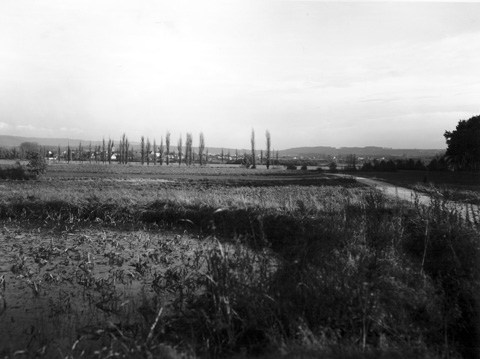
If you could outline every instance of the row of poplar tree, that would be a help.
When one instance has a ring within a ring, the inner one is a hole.
[[[182,161],[187,165],[191,165],[196,161],[201,165],[205,165],[208,161],[208,150],[205,146],[205,138],[203,132],[200,133],[199,140],[198,153],[193,152],[193,138],[191,133],[187,133],[184,147],[182,135],[179,137],[175,151],[171,143],[171,134],[167,131],[164,142],[162,135],[158,146],[155,139],[151,142],[148,137],[141,136],[140,149],[140,160],[142,164],[156,163],[169,165],[173,160],[181,165]],[[91,144],[87,150],[83,147],[81,141],[78,148],[73,148],[68,145],[63,157],[66,161],[77,160],[93,160],[96,162],[111,163],[112,159],[122,164],[126,164],[135,159],[134,151],[125,133],[121,137],[117,147],[114,141],[110,139],[108,141],[102,140],[102,144],[96,146],[92,149]],[[252,128],[251,137],[251,154],[249,157],[245,152],[242,158],[244,164],[252,168],[256,167],[255,133]],[[265,157],[262,149],[260,154],[261,163],[265,162],[268,169],[272,162],[271,139],[270,132],[267,130],[265,134],[266,138],[266,144]],[[221,158],[223,163],[224,156],[222,148]],[[234,156],[238,161],[238,150]],[[60,155],[60,147],[58,147],[58,154]]]

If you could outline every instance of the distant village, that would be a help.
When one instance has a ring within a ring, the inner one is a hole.
[[[442,158],[444,151],[440,150],[392,149],[377,147],[351,148],[314,147],[283,150],[278,151],[272,150],[268,160],[264,149],[255,150],[255,164],[260,165],[266,165],[267,159],[272,166],[284,166],[307,168],[315,167],[326,170],[355,169],[371,170],[372,169],[388,171],[399,169],[421,170],[430,167],[435,169]],[[169,152],[164,151],[144,151],[143,158],[141,147],[137,145],[130,146],[127,155],[121,158],[121,148],[112,145],[109,151],[103,149],[100,144],[85,144],[80,143],[76,146],[63,146],[41,145],[35,142],[23,142],[18,146],[0,147],[0,159],[22,159],[29,150],[39,151],[50,162],[65,162],[142,163],[148,165],[160,165],[177,163],[184,158],[185,146],[180,153],[177,147],[171,148]],[[214,148],[204,150],[202,154],[202,164],[250,165],[253,161],[251,150],[245,150]],[[195,165],[200,164],[198,148],[192,148],[191,153],[192,158],[190,164]]]

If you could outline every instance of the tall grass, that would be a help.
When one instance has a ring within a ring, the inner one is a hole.
[[[137,357],[168,345],[175,346],[178,351],[211,358],[236,355],[276,355],[317,357],[318,353],[335,358],[389,356],[474,358],[479,356],[480,262],[479,225],[448,206],[443,198],[433,198],[429,205],[391,201],[376,191],[363,188],[280,186],[258,188],[238,187],[171,184],[155,181],[72,181],[68,183],[51,181],[40,184],[15,184],[1,194],[0,217],[12,220],[43,220],[53,225],[101,223],[111,225],[146,225],[151,229],[164,228],[188,230],[213,238],[213,245],[182,261],[182,265],[154,275],[152,286],[156,297],[145,302],[148,312],[145,327],[132,337],[120,330],[111,335],[102,357],[107,357],[114,347],[119,357],[136,357],[125,349],[128,342],[135,348]],[[149,267],[149,263],[139,261],[136,268],[139,273]],[[166,294],[175,298],[165,302]]]

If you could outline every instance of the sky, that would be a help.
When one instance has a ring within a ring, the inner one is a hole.
[[[0,5],[0,134],[30,137],[65,138],[86,140],[119,139],[124,132],[132,143],[140,140],[141,136],[158,142],[169,131],[174,144],[189,131],[197,146],[200,132],[204,134],[206,147],[249,148],[252,128],[255,132],[257,150],[265,146],[265,131],[270,130],[273,149],[309,146],[414,148],[441,149],[446,147],[443,132],[454,129],[458,121],[480,115],[480,2],[356,2],[249,0],[196,1],[104,0],[1,0]]]

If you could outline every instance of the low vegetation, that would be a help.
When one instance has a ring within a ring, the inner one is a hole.
[[[47,164],[45,159],[40,153],[36,152],[27,152],[26,159],[28,164],[23,165],[18,161],[13,165],[4,166],[0,167],[0,179],[22,180],[37,179],[46,172],[47,168]]]
[[[104,173],[102,168],[75,166],[78,175],[64,176],[61,167],[52,166],[42,181],[10,181],[0,183],[0,217],[2,221],[2,268],[9,270],[2,277],[0,314],[7,319],[2,333],[12,339],[0,345],[0,356],[83,358],[205,357],[322,358],[404,358],[478,357],[480,337],[480,271],[479,214],[470,219],[445,204],[443,197],[433,196],[430,205],[396,202],[351,180],[335,179],[312,171],[284,171],[235,169],[177,168],[178,179],[171,173],[136,174],[134,166]],[[295,176],[306,176],[303,183]]]

